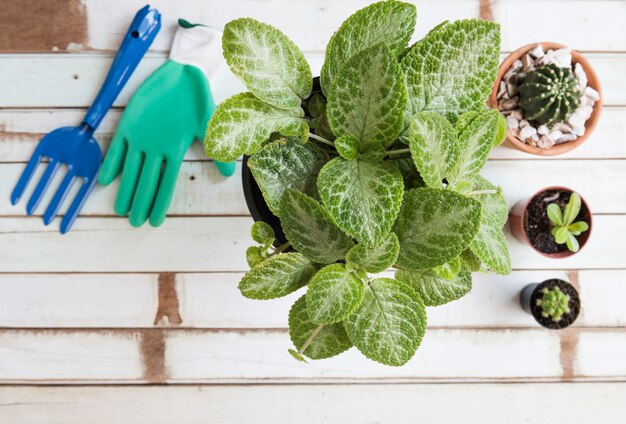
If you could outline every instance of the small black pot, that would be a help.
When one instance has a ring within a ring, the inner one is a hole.
[[[276,240],[273,245],[277,247],[287,242],[287,240],[282,229],[279,218],[271,212],[264,199],[262,193],[247,164],[249,156],[245,155],[243,158],[242,171],[242,182],[244,195],[247,206],[254,221],[262,221],[270,225],[274,231],[276,236]]]
[[[577,290],[568,282],[558,279],[551,279],[538,283],[528,284],[520,293],[520,302],[522,307],[526,312],[530,313],[541,326],[550,329],[563,329],[574,323],[580,311],[580,299]],[[564,314],[558,322],[553,321],[550,317],[543,317],[541,313],[541,309],[535,302],[543,296],[542,290],[545,288],[550,289],[557,287],[564,293],[570,296],[570,300],[569,305],[570,313]]]
[[[287,242],[287,240],[282,229],[279,218],[271,212],[264,199],[262,193],[247,164],[250,156],[244,155],[242,166],[242,182],[244,195],[246,203],[252,217],[256,221],[261,221],[265,222],[271,226],[275,232],[276,238],[274,246],[277,247]],[[313,79],[312,94],[307,100],[316,93],[321,91],[320,80],[318,76]]]

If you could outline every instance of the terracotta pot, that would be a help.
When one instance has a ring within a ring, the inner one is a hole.
[[[585,57],[578,51],[572,50],[572,62],[581,64],[586,73],[588,80],[588,85],[594,89],[599,93],[600,98],[594,105],[593,111],[590,117],[585,123],[585,133],[581,136],[574,140],[556,145],[548,149],[544,149],[526,144],[515,136],[510,130],[507,135],[507,141],[520,150],[533,154],[543,156],[549,156],[560,155],[570,151],[581,145],[590,135],[594,130],[599,120],[602,109],[602,93],[598,77]],[[501,63],[488,103],[491,108],[498,109],[497,93],[502,79],[504,75],[509,69],[515,60],[519,59],[525,54],[531,50],[539,43],[546,51],[550,49],[556,50],[566,46],[550,42],[542,42],[527,45],[513,52]]]
[[[581,209],[578,220],[583,220],[588,223],[589,229],[578,236],[579,248],[578,252],[572,252],[568,250],[556,253],[548,253],[542,252],[532,245],[525,228],[526,216],[527,209],[531,201],[538,195],[546,191],[552,190],[556,190],[573,193],[574,190],[561,186],[551,186],[538,191],[528,198],[515,204],[509,214],[508,222],[511,232],[516,239],[532,247],[538,253],[546,257],[559,259],[569,257],[581,251],[586,244],[590,236],[593,227],[591,210],[585,200],[581,195]],[[545,219],[549,219],[546,215]]]
[[[539,283],[527,284],[520,293],[520,303],[524,311],[532,315],[539,324],[545,328],[552,329],[562,329],[567,327],[574,323],[579,314],[581,306],[580,298],[578,292],[572,284],[560,279],[549,279]],[[543,296],[542,290],[546,288],[549,290],[557,286],[562,292],[570,296],[569,306],[570,312],[563,315],[561,320],[555,321],[548,317],[543,317],[542,312],[535,302]]]

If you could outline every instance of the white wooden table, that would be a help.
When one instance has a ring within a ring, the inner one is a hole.
[[[224,180],[204,155],[200,143],[195,143],[183,165],[170,215],[161,227],[135,229],[112,212],[117,186],[97,187],[71,233],[60,236],[57,222],[44,228],[40,215],[26,218],[23,205],[11,207],[8,195],[40,137],[56,127],[78,123],[101,83],[131,18],[144,1],[64,0],[46,2],[0,0],[0,307],[0,423],[157,423],[384,422],[392,423],[435,422],[623,422],[626,409],[626,146],[626,2],[582,0],[414,1],[418,8],[417,39],[442,20],[481,16],[501,23],[503,53],[533,41],[557,41],[583,51],[601,77],[606,106],[598,128],[584,146],[564,156],[540,159],[503,146],[494,151],[485,171],[490,180],[503,186],[510,205],[548,184],[562,184],[578,190],[587,199],[594,214],[594,232],[585,251],[567,260],[548,260],[509,237],[514,272],[506,277],[475,275],[474,290],[462,300],[429,311],[428,332],[415,358],[402,368],[385,367],[366,360],[354,349],[336,359],[299,364],[286,353],[290,343],[286,328],[287,310],[298,294],[270,303],[243,299],[235,286],[246,268],[244,250],[249,244],[250,217],[244,203],[239,176]],[[101,127],[98,137],[105,149],[129,97],[145,77],[165,61],[177,17],[221,27],[229,20],[246,15],[279,26],[305,51],[315,73],[320,69],[324,45],[341,22],[368,0],[154,0],[164,19],[160,35]],[[518,293],[524,285],[551,277],[567,279],[580,290],[583,310],[574,327],[558,332],[543,330],[518,306]],[[226,76],[214,89],[218,102],[241,89]]]

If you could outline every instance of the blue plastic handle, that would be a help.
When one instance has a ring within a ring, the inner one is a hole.
[[[138,11],[126,34],[110,69],[105,81],[96,98],[86,115],[83,122],[93,130],[97,128],[137,66],[159,31],[161,26],[161,16],[157,9],[150,9],[149,4]]]

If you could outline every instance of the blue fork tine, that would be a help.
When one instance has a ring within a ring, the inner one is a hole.
[[[37,151],[40,149],[36,149],[24,170],[21,175],[14,189],[11,194],[11,203],[14,205],[18,203],[22,196],[25,190],[42,158],[41,154]]]
[[[70,230],[82,207],[87,198],[95,186],[96,180],[95,176],[89,180],[84,180],[82,185],[79,191],[73,201],[67,212],[63,218],[60,228],[60,232],[63,234]]]
[[[43,217],[44,223],[46,226],[55,218],[60,208],[61,203],[63,202],[67,195],[76,178],[74,171],[70,168],[61,183],[47,208]]]
[[[40,202],[45,190],[46,190],[57,171],[60,164],[57,160],[51,159],[45,171],[32,194],[27,205],[26,211],[28,215],[31,215],[36,209]]]

